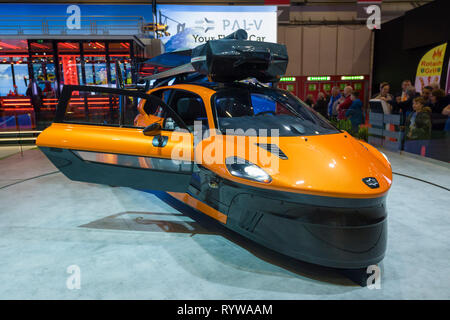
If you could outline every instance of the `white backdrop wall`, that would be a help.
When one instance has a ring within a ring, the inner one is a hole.
[[[345,25],[339,26],[288,26],[278,25],[278,42],[287,46],[290,61],[286,75],[292,76],[307,75],[331,75],[346,74],[351,75],[370,74],[371,44],[373,35],[371,31],[364,26]]]

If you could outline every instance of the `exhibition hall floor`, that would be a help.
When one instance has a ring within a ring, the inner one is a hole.
[[[58,172],[37,148],[0,158],[0,299],[450,299],[450,217],[449,206],[450,168],[394,153],[388,153],[394,171],[402,175],[394,175],[394,182],[387,201],[389,217],[387,254],[381,265],[381,290],[358,286],[334,270],[303,263],[272,252],[248,241],[208,218],[188,208],[165,193],[144,192],[132,189],[73,182]],[[69,290],[66,285],[69,275],[67,268],[73,265],[79,266],[81,274],[80,289]],[[441,188],[403,175],[412,176],[445,187]]]

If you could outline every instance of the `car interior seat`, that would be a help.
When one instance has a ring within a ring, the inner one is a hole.
[[[182,97],[177,102],[177,112],[179,116],[180,116],[187,126],[189,130],[193,129],[195,120],[203,120],[207,119],[205,109],[200,101],[196,98]]]

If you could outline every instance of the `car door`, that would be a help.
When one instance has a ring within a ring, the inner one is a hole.
[[[187,190],[193,170],[193,141],[192,136],[179,116],[159,98],[137,91],[102,87],[69,85],[64,87],[58,104],[54,123],[38,136],[36,144],[57,168],[71,180],[144,189],[183,192]],[[170,116],[171,129],[164,128],[164,119],[160,118],[148,128],[136,127],[134,123],[138,104],[151,104],[154,109],[165,109],[165,114]]]

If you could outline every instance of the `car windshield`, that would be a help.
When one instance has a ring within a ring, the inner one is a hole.
[[[255,135],[271,135],[271,129],[278,130],[279,136],[303,136],[329,134],[339,133],[339,131],[322,116],[316,112],[296,97],[286,91],[271,88],[253,87],[248,87],[244,88],[238,87],[231,87],[219,89],[213,97],[213,102],[217,117],[218,127],[223,134],[230,134],[254,136]],[[267,129],[262,132],[261,129]]]

